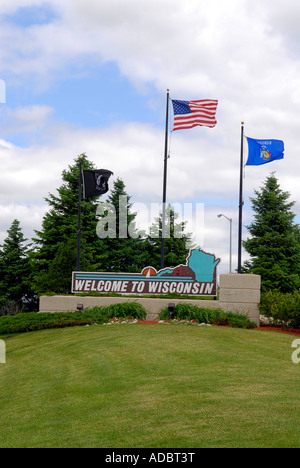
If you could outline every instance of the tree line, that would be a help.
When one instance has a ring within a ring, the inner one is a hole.
[[[50,194],[45,199],[49,207],[43,218],[41,230],[35,230],[35,236],[29,241],[25,239],[19,221],[14,220],[0,249],[0,308],[3,313],[11,313],[15,310],[36,310],[38,306],[38,296],[45,293],[70,294],[72,273],[76,268],[78,217],[79,156],[73,164],[62,172],[62,184],[57,190],[57,195]],[[80,266],[82,271],[139,272],[147,265],[160,269],[161,247],[162,215],[155,219],[148,233],[137,230],[135,221],[137,214],[133,209],[123,181],[118,178],[114,183],[104,203],[103,196],[81,199],[81,235]],[[165,266],[175,266],[186,261],[191,243],[191,234],[186,232],[186,221],[178,221],[179,216],[170,205],[167,210],[166,223],[166,231],[171,234],[165,241]],[[80,156],[82,169],[96,169],[84,153]],[[110,214],[115,216],[115,235],[110,235],[109,225],[105,226]],[[108,235],[104,238],[100,237],[96,227],[101,223]],[[121,213],[120,200],[126,201],[125,212]],[[103,201],[104,207],[99,215],[99,202]]]
[[[78,156],[72,165],[62,171],[62,184],[57,190],[57,195],[50,194],[45,199],[49,207],[43,218],[41,229],[34,231],[35,235],[30,241],[24,237],[20,223],[16,218],[7,232],[7,237],[0,249],[0,315],[34,310],[38,310],[38,295],[47,293],[68,294],[71,288],[71,276],[76,267],[78,218],[78,187],[80,160]],[[147,265],[160,269],[162,224],[162,214],[155,219],[148,233],[138,231],[135,222],[137,214],[133,210],[124,182],[118,178],[113,184],[105,204],[103,197],[83,198],[81,205],[82,230],[81,235],[81,271],[139,272]],[[250,260],[243,264],[243,273],[254,273],[262,276],[262,291],[275,290],[283,292],[292,292],[300,288],[300,240],[299,225],[294,223],[295,215],[291,210],[295,203],[289,201],[290,194],[281,190],[275,175],[271,174],[266,180],[260,191],[255,191],[255,196],[251,200],[254,214],[252,223],[247,228],[251,236],[243,242],[243,246],[250,256]],[[165,240],[165,266],[173,267],[185,262],[191,246],[191,234],[185,232],[187,222],[178,220],[178,215],[170,205],[167,210],[166,231],[171,234]],[[85,154],[80,156],[83,169],[96,169]],[[115,234],[110,236],[109,225],[110,214],[115,216]],[[102,229],[107,230],[107,236],[103,238],[96,230],[100,220]],[[120,199],[126,200],[126,216],[120,212]],[[104,204],[99,212],[99,201]]]

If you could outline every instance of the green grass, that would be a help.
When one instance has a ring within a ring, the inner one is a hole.
[[[79,327],[45,330],[6,337],[2,336],[6,343],[6,364],[0,364],[0,447],[29,447],[184,448],[221,447],[300,447],[300,365],[293,364],[291,344],[296,337],[274,332],[214,327],[127,324],[122,325]]]

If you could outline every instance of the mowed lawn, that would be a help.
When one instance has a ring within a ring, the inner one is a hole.
[[[122,325],[79,327],[34,332],[1,338],[6,342],[6,364],[0,364],[0,447],[59,447],[158,448],[242,447],[300,447],[300,365],[292,362],[292,342],[296,337],[282,333],[226,328],[171,325],[127,324]]]

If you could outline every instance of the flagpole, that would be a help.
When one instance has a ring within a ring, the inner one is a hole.
[[[241,273],[241,267],[242,247],[242,219],[243,203],[244,205],[243,198],[243,154],[244,132],[244,122],[241,122],[241,147],[240,168],[240,181],[239,202],[239,217],[238,238],[238,273]]]
[[[167,178],[167,171],[168,149],[168,125],[169,103],[169,89],[167,89],[166,117],[165,138],[165,142],[164,165],[163,188],[163,195],[162,218],[162,227],[161,250],[161,268],[164,268],[165,240],[165,228],[166,206],[166,200]]]
[[[81,199],[82,193],[81,195],[82,189],[82,156],[79,156],[79,179],[78,200],[78,219],[77,240],[77,262],[76,267],[77,271],[80,271],[80,257],[81,237]]]

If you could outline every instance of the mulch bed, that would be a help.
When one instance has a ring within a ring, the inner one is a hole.
[[[283,330],[279,327],[263,326],[259,327],[254,329],[257,330],[268,331],[272,331],[284,333],[292,335],[300,336],[300,330],[298,329],[293,329]]]
[[[293,335],[300,336],[300,331],[299,329],[295,329],[283,330],[279,327],[276,327],[266,326],[265,325],[260,327],[255,328],[255,330],[268,331],[279,332],[288,334]],[[159,321],[155,320],[151,321],[143,320],[138,320],[138,323],[143,324],[159,324]]]
[[[138,323],[143,324],[159,324],[159,321],[154,321],[156,320],[152,321],[142,320],[138,320]]]

